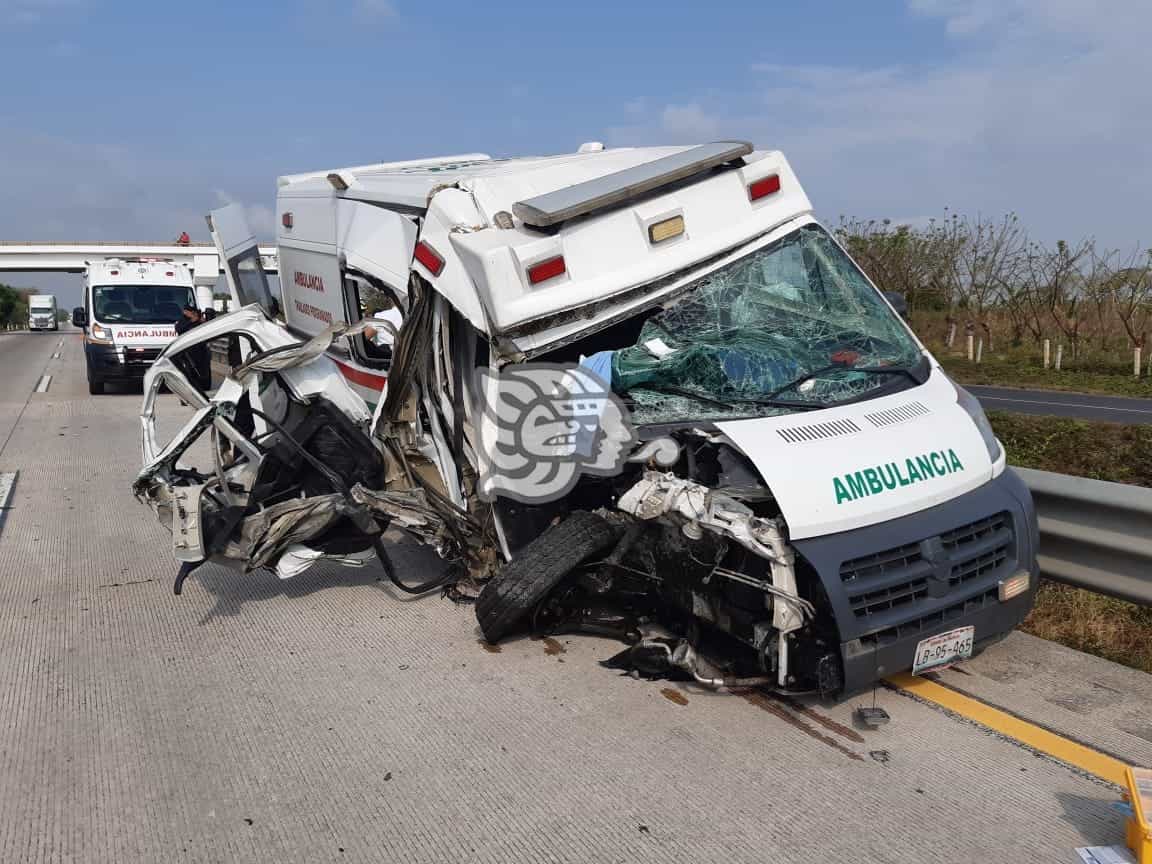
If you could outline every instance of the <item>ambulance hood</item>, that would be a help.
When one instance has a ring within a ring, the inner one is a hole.
[[[984,440],[970,415],[957,402],[957,389],[940,369],[934,369],[927,383],[889,396],[798,415],[720,422],[715,426],[751,460],[777,499],[793,540],[854,529],[898,518],[955,498],[989,481],[1004,467],[1003,453],[993,464]]]

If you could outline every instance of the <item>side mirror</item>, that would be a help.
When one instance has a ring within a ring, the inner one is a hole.
[[[72,312],[72,322],[73,326],[83,328],[87,326],[87,315],[84,307],[75,307]]]
[[[908,305],[905,296],[899,292],[884,291],[883,294],[885,298],[894,309],[901,317],[906,319],[908,316]]]

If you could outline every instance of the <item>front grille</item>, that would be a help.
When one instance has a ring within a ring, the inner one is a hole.
[[[966,616],[998,602],[998,588],[993,587],[977,595],[934,612],[863,636],[860,641],[866,646],[875,647],[890,644],[905,638],[912,637],[929,630],[938,630],[943,624]]]
[[[141,349],[125,348],[123,354],[125,366],[130,367],[151,366],[161,353],[162,348],[147,348]]]
[[[999,581],[1015,564],[1015,538],[1010,514],[1005,512],[955,528],[936,536],[845,561],[839,570],[853,615],[862,629],[887,632],[894,627],[900,629],[922,619],[921,612],[924,608],[938,605],[954,591],[970,591],[991,580]]]

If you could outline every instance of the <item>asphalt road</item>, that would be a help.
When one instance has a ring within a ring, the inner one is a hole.
[[[1028,414],[1066,417],[1131,424],[1152,424],[1152,399],[1146,399],[1045,390],[1028,390],[982,386],[966,386],[980,401],[986,410],[1001,410]]]
[[[0,862],[340,861],[473,862],[869,862],[1074,861],[1076,845],[1123,842],[1117,789],[959,717],[886,688],[875,697],[893,719],[877,732],[855,729],[851,709],[871,695],[835,704],[794,703],[621,677],[596,665],[619,646],[594,638],[512,642],[493,652],[480,645],[472,611],[435,596],[411,600],[380,581],[380,569],[315,569],[292,581],[205,567],[174,598],[169,536],[128,488],[138,467],[138,393],[86,394],[80,338],[66,333],[62,358],[52,359],[58,336],[0,335],[0,472],[20,471],[0,546]],[[1014,635],[940,680],[1094,747],[1137,763],[1152,764],[1152,677],[1022,635]],[[398,556],[405,576],[425,577],[434,563],[416,549]],[[174,424],[182,411],[174,397],[163,397],[162,410]],[[32,392],[45,373],[52,376],[46,393]]]

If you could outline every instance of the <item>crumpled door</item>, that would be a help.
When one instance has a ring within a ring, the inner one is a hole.
[[[349,328],[334,328],[303,343],[274,322],[256,304],[196,328],[175,340],[147,374],[141,419],[143,466],[133,489],[172,531],[174,557],[181,565],[176,585],[178,594],[185,577],[209,559],[247,571],[273,567],[286,577],[327,556],[352,565],[363,564],[385,524],[351,496],[354,489],[385,490],[384,459],[369,435],[371,414],[324,353],[332,339]],[[213,392],[205,392],[186,375],[184,357],[207,344],[212,345],[214,373],[223,380]],[[185,417],[166,445],[159,442],[157,410],[183,410]],[[224,346],[242,340],[245,352],[228,352]]]

